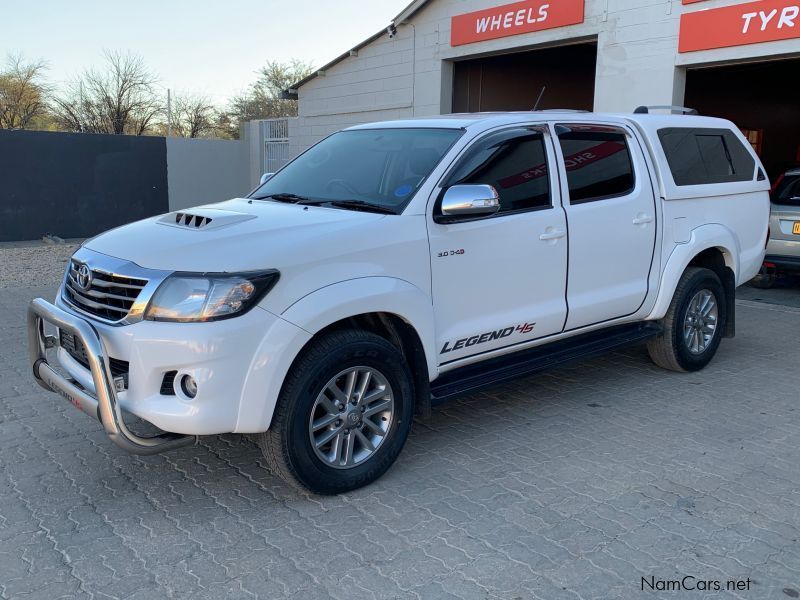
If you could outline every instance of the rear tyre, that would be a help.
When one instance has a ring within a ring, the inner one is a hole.
[[[712,359],[718,349],[727,319],[725,292],[719,278],[713,271],[704,268],[688,267],[681,277],[669,308],[662,322],[664,330],[661,335],[649,341],[647,346],[650,357],[656,365],[666,369],[682,372],[696,371],[705,367]]]
[[[396,460],[409,434],[414,408],[412,378],[403,354],[387,340],[373,333],[356,330],[345,330],[330,333],[312,343],[295,362],[284,384],[276,406],[271,427],[266,433],[258,434],[257,439],[271,471],[294,486],[319,494],[336,494],[360,488],[378,479]]]

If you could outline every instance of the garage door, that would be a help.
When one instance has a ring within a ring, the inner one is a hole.
[[[745,133],[759,154],[771,180],[775,180],[785,169],[800,162],[800,88],[797,84],[797,76],[800,71],[800,58],[764,62],[695,69],[687,71],[685,105],[697,109],[701,114],[726,118],[737,124]]]
[[[521,110],[532,110],[541,92],[545,88],[539,108],[566,108],[592,111],[594,100],[595,75],[597,56],[597,46],[593,43],[566,46],[459,61],[455,63],[454,78],[453,112],[471,112]]]

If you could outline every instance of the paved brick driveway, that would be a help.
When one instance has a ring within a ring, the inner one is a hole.
[[[800,310],[747,302],[739,305],[739,336],[724,342],[717,360],[703,373],[681,376],[656,369],[640,347],[480,394],[435,411],[431,421],[417,424],[400,461],[380,482],[364,490],[334,498],[299,496],[268,474],[254,445],[234,436],[202,439],[202,444],[157,457],[138,458],[124,454],[105,439],[98,425],[52,394],[44,394],[29,377],[24,344],[24,305],[33,295],[52,295],[52,288],[0,288],[0,597],[5,598],[342,598],[538,598],[543,600],[642,598],[797,598],[800,584]],[[642,577],[669,580],[687,575],[704,580],[750,580],[750,590],[734,592],[642,592]]]

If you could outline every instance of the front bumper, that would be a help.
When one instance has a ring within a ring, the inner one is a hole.
[[[258,306],[235,318],[211,322],[181,323],[143,321],[125,326],[116,326],[81,317],[59,296],[55,306],[90,324],[102,341],[108,356],[128,363],[128,388],[116,394],[122,409],[166,431],[194,435],[206,435],[263,431],[269,427],[269,422],[253,420],[252,409],[263,405],[273,386],[279,388],[285,373],[273,370],[279,361],[290,358],[282,352],[294,342],[306,340],[305,333]],[[90,371],[73,359],[62,347],[58,349],[58,362],[79,383],[92,394],[95,386]],[[173,393],[165,395],[162,390],[165,374],[175,372],[175,384],[185,375],[193,377],[199,386],[195,398],[188,398],[181,392],[180,385],[173,385]]]
[[[100,421],[109,437],[117,446],[132,453],[146,455],[160,452],[193,443],[197,439],[193,436],[167,433],[151,437],[138,436],[129,430],[124,422],[120,405],[114,385],[105,345],[94,327],[88,322],[37,297],[29,304],[28,315],[29,354],[34,377],[43,388],[60,394],[85,413]],[[44,322],[69,332],[84,344],[94,390],[94,395],[72,378],[66,377],[51,367],[47,361],[46,350],[58,346],[58,338],[45,334]]]

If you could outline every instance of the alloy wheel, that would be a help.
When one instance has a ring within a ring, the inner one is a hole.
[[[361,464],[372,456],[384,442],[391,427],[395,410],[394,394],[388,381],[384,375],[372,367],[356,366],[342,371],[330,379],[319,394],[312,408],[308,428],[311,443],[317,457],[328,466],[339,469],[348,469]]]
[[[701,354],[705,351],[713,339],[717,328],[718,318],[718,306],[716,298],[713,292],[707,289],[702,289],[695,294],[689,303],[684,321],[683,330],[684,342],[689,352],[696,355]]]

